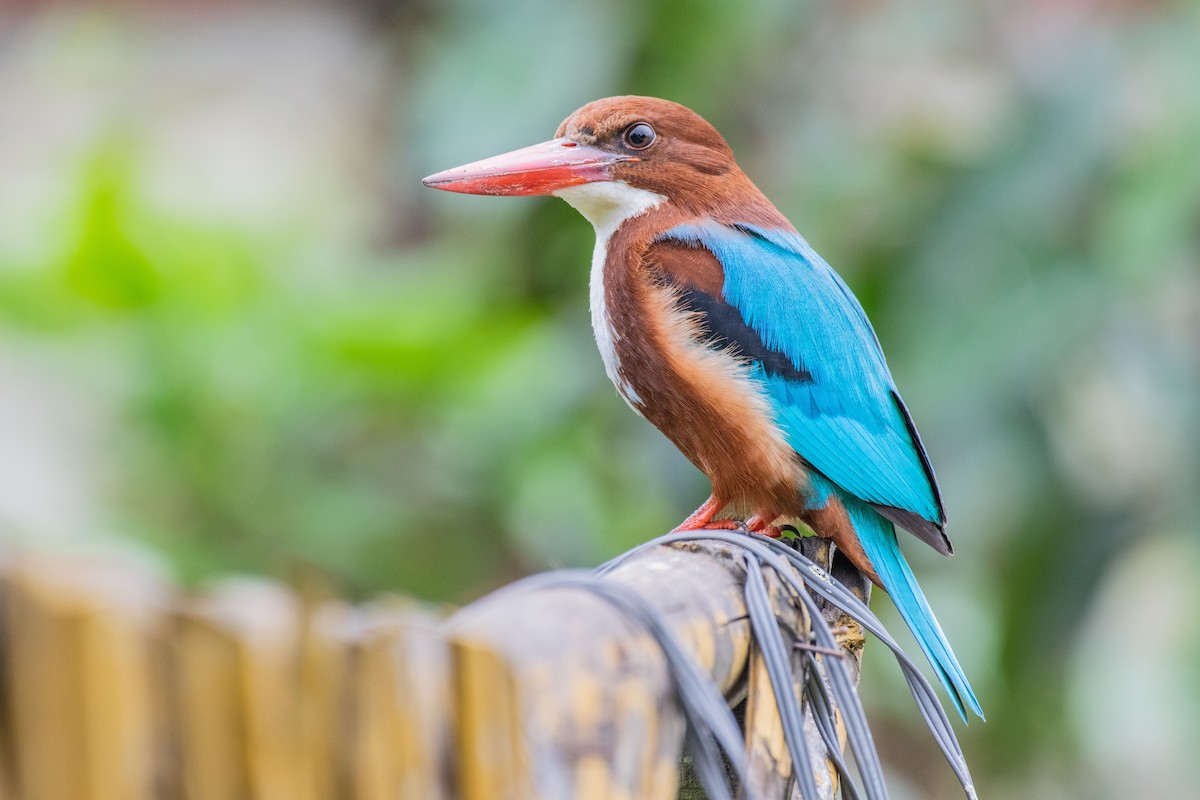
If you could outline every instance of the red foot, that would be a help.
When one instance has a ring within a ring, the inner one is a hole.
[[[713,519],[725,504],[711,495],[697,510],[690,515],[678,526],[671,532],[687,532],[699,530],[741,530],[745,527],[741,522],[731,519]]]
[[[773,538],[779,538],[783,535],[781,528],[768,524],[767,518],[758,514],[752,516],[744,523],[735,519],[713,519],[721,510],[724,504],[711,495],[702,505],[671,532],[687,532],[699,530],[734,530],[758,534]]]
[[[745,523],[750,532],[775,539],[781,538],[782,532],[780,527],[768,524],[763,516],[755,514]]]

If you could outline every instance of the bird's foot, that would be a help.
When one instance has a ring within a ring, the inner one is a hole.
[[[694,520],[690,517],[670,532],[675,533],[703,530],[731,530],[746,533],[750,533],[748,526],[740,520],[734,519],[720,519]]]
[[[783,534],[783,527],[770,524],[762,515],[755,514],[746,521],[745,526],[748,532],[766,536],[770,538],[777,539],[781,538]]]
[[[731,518],[715,518],[725,504],[714,496],[710,496],[700,507],[671,532],[676,533],[703,530],[733,530],[748,534],[758,534],[773,538],[780,538],[783,533],[783,528],[771,524],[777,517],[768,517],[764,514],[755,514],[745,521]]]
[[[728,518],[715,518],[726,504],[711,495],[699,508],[685,519],[680,525],[673,529],[672,533],[688,532],[702,530],[733,530],[749,534],[750,531],[746,523],[736,519]]]

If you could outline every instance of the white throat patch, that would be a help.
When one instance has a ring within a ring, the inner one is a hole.
[[[594,335],[603,360],[606,373],[628,404],[637,412],[641,401],[636,392],[620,375],[615,343],[620,334],[612,329],[605,298],[604,269],[607,259],[607,246],[610,238],[623,222],[641,214],[666,200],[665,196],[643,189],[632,187],[623,181],[600,181],[562,189],[554,194],[565,200],[593,224],[596,234],[590,277],[590,308]]]
[[[665,201],[667,197],[647,190],[633,187],[622,181],[598,181],[558,190],[555,194],[580,212],[595,227],[598,242],[607,240],[623,222]]]

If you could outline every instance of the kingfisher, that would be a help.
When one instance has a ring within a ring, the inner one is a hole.
[[[626,403],[665,434],[711,481],[712,495],[675,530],[736,529],[777,537],[796,519],[833,543],[895,603],[964,721],[967,707],[982,718],[982,709],[898,544],[897,526],[947,556],[952,553],[941,495],[930,460],[891,374],[871,324],[849,287],[739,168],[727,143],[714,127],[686,106],[653,97],[619,96],[593,101],[568,116],[551,140],[425,177],[425,186],[460,193],[514,196],[557,195],[593,224],[597,236],[590,271],[590,316],[605,371]]]

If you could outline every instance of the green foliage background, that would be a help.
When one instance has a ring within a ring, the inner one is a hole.
[[[48,547],[143,548],[187,581],[233,571],[320,570],[352,597],[389,589],[459,603],[532,570],[594,564],[672,526],[707,495],[706,480],[614,395],[595,355],[585,306],[591,228],[560,201],[469,198],[422,190],[421,175],[550,137],[561,118],[594,97],[628,92],[662,95],[696,108],[726,135],[750,175],[851,284],[869,312],[939,471],[959,555],[950,560],[907,548],[990,716],[962,734],[985,797],[1188,797],[1200,774],[1200,592],[1195,587],[1200,517],[1200,53],[1195,3],[884,3],[456,2],[177,5],[43,6],[0,16],[0,480],[0,535]],[[953,786],[889,665],[869,656],[864,690],[902,796],[955,797]]]

